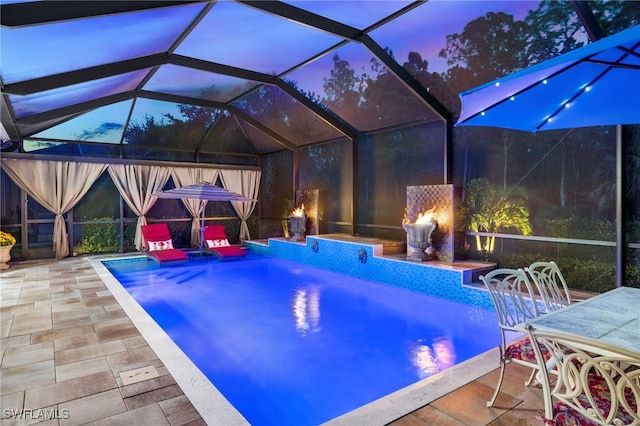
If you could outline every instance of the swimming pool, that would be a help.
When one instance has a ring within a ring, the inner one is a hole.
[[[429,376],[444,368],[475,356],[498,345],[499,336],[493,311],[355,278],[273,257],[250,253],[248,258],[239,262],[208,262],[161,268],[143,259],[104,262],[106,266],[137,301],[251,424],[320,424]]]

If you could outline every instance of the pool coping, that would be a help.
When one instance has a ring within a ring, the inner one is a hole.
[[[93,268],[144,338],[154,351],[206,423],[210,425],[246,425],[250,424],[242,415],[222,394],[116,279],[102,262],[140,258],[145,256],[143,255],[95,256],[86,258]],[[384,425],[420,408],[462,386],[500,367],[497,347],[460,363],[444,371],[431,376],[326,422],[326,426]]]

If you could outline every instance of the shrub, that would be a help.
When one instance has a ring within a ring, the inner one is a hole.
[[[74,252],[80,254],[89,254],[112,253],[120,251],[120,223],[112,223],[115,219],[110,216],[105,218],[97,218],[90,221],[95,223],[82,225],[81,234],[78,244],[74,247]],[[125,247],[129,240],[133,244],[135,229],[135,225],[131,226],[125,226],[124,230],[125,234]]]

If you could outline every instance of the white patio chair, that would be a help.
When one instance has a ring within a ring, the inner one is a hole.
[[[524,270],[528,272],[541,295],[547,312],[555,311],[560,308],[571,304],[572,300],[568,286],[557,264],[553,261],[547,262],[534,262]]]
[[[527,336],[511,342],[507,342],[506,333],[510,331],[521,332],[516,326],[540,315],[541,311],[538,306],[532,286],[525,271],[521,269],[509,269],[503,268],[494,270],[479,277],[489,292],[497,314],[501,334],[500,357],[500,373],[497,386],[492,397],[487,403],[487,407],[493,406],[503,381],[506,364],[512,362],[533,368],[532,373],[524,386],[530,386],[538,370],[538,364],[530,342]]]
[[[543,331],[528,325],[527,330],[535,352],[539,358],[544,352],[550,359],[539,364],[545,411],[543,420],[546,424],[561,425],[568,424],[593,425],[640,425],[640,354],[603,343],[602,341],[554,332]]]

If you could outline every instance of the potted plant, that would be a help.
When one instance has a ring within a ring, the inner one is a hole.
[[[15,244],[17,240],[11,234],[1,231],[0,232],[0,269],[8,269],[9,267],[8,262],[10,261],[11,257],[10,251]]]

